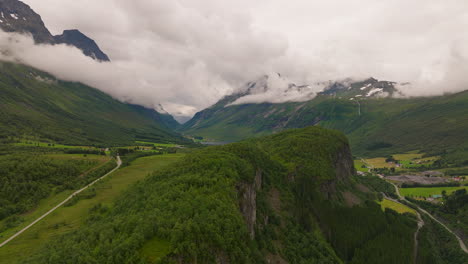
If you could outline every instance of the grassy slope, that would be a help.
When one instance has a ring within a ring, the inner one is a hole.
[[[97,205],[111,206],[116,198],[132,184],[143,179],[151,172],[173,163],[183,156],[180,154],[170,154],[161,156],[152,156],[138,159],[129,166],[116,172],[108,178],[96,185],[97,194],[94,198],[87,200],[81,200],[76,204],[70,207],[62,207],[8,244],[0,249],[0,263],[10,264],[17,263],[35,253],[40,249],[43,244],[51,240],[55,237],[66,233],[76,229],[83,225],[89,213],[89,210]],[[58,199],[48,200],[46,205],[51,205],[58,201]]]
[[[0,114],[0,137],[11,136],[32,136],[60,143],[80,145],[88,144],[111,145],[130,143],[136,140],[149,140],[159,142],[184,142],[182,138],[164,125],[163,118],[157,112],[137,106],[122,103],[95,89],[76,83],[58,81],[49,75],[25,66],[1,62],[0,67],[0,105],[2,110]]]
[[[399,213],[411,213],[415,215],[417,215],[416,214],[415,210],[409,207],[404,205],[387,199],[383,199],[380,203],[380,206],[381,204],[383,210],[385,210],[385,208],[389,208],[398,212]]]
[[[181,128],[184,133],[192,135],[209,137],[220,141],[229,140],[237,140],[273,132],[286,128],[303,127],[316,124],[329,128],[337,129],[345,133],[349,137],[354,153],[361,155],[385,155],[416,150],[438,153],[445,151],[453,154],[467,151],[468,147],[468,106],[468,91],[456,94],[430,98],[394,99],[370,99],[361,101],[363,115],[359,116],[357,104],[347,99],[333,99],[327,96],[320,96],[311,101],[304,103],[262,104],[243,105],[224,107],[229,98],[198,114]],[[380,143],[385,143],[391,147],[385,148],[379,148]]]

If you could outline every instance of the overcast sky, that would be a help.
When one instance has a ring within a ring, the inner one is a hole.
[[[103,66],[88,60],[77,59],[76,53],[62,50],[61,59],[78,60],[70,66],[58,58],[43,65],[35,59],[32,65],[43,68],[60,77],[85,82],[111,94],[119,99],[151,107],[160,103],[171,113],[179,116],[190,115],[216,102],[219,98],[240,88],[245,83],[265,74],[277,72],[299,84],[330,80],[373,77],[400,82],[412,82],[413,86],[405,92],[409,95],[431,95],[468,89],[466,74],[468,70],[468,3],[464,0],[281,0],[169,0],[23,0],[41,15],[51,33],[58,34],[65,29],[77,28],[95,40],[112,59],[112,65]]]

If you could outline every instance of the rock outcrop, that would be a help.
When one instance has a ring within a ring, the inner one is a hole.
[[[257,170],[253,183],[240,183],[237,188],[240,198],[239,204],[241,212],[246,222],[249,234],[251,239],[255,239],[255,228],[257,217],[257,193],[262,187],[262,170]]]
[[[52,45],[59,44],[66,44],[78,48],[86,55],[98,61],[110,61],[109,57],[104,53],[94,41],[82,33],[78,30],[65,30],[62,35],[54,36],[52,35],[45,25],[40,15],[35,12],[31,7],[20,1],[16,0],[0,0],[0,29],[6,32],[12,33],[29,34],[33,37],[36,44],[48,44]]]

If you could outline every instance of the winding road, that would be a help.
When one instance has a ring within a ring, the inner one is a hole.
[[[21,230],[16,233],[12,236],[0,244],[0,248],[7,244],[15,238],[27,230],[47,216],[56,210],[70,200],[77,195],[95,184],[101,180],[105,178],[120,168],[122,162],[119,156],[117,156],[117,166],[112,170],[103,176],[97,179],[91,183],[87,185],[81,189],[76,191],[63,201],[38,218],[30,224]]]
[[[433,220],[440,224],[442,226],[449,232],[458,240],[460,247],[464,252],[468,254],[468,250],[462,239],[454,232],[450,229],[443,223],[437,219],[432,215],[428,212],[417,205],[407,200],[406,199],[405,197],[400,194],[398,186],[397,187],[393,182],[386,181],[393,185],[400,200],[402,200],[414,206],[420,211],[425,214]],[[380,177],[384,179],[385,178],[381,175],[377,175]],[[419,214],[419,218],[421,217]],[[419,231],[420,227],[418,230]]]

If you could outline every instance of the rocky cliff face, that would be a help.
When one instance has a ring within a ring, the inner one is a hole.
[[[249,233],[251,239],[254,239],[255,235],[255,226],[257,218],[257,192],[261,190],[262,186],[262,170],[257,170],[255,178],[253,183],[240,183],[237,188],[240,196],[239,206],[242,214],[246,222]]]
[[[278,185],[272,185],[271,173],[264,167],[257,167],[255,177],[249,182],[242,181],[237,184],[237,189],[239,204],[239,209],[245,221],[247,229],[252,240],[256,238],[257,233],[269,226],[269,215],[265,215],[265,200],[260,200],[267,196],[271,198],[267,203],[273,212],[276,212],[277,216],[282,214],[282,210],[288,207],[292,209],[291,216],[304,217],[300,212],[304,212],[309,208],[311,199],[318,194],[322,200],[329,200],[339,204],[346,205],[346,195],[340,187],[345,186],[352,186],[351,178],[356,173],[350,147],[347,141],[342,139],[340,143],[335,143],[341,139],[329,135],[328,141],[321,141],[320,135],[304,134],[305,140],[300,143],[304,145],[315,145],[309,149],[299,146],[297,151],[293,151],[291,155],[297,155],[305,158],[287,158],[281,161],[287,163],[290,168],[295,168],[281,176],[283,182]],[[281,196],[278,190],[282,188],[289,188],[291,193],[298,200],[281,209]],[[263,148],[269,148],[279,140],[264,142]],[[277,148],[273,147],[270,154],[284,152],[284,148]],[[292,142],[284,138],[284,144],[288,145],[297,143],[296,139]],[[323,145],[334,144],[334,148],[328,148],[325,153]],[[332,170],[322,168],[318,170],[312,167],[319,167],[325,165]],[[316,162],[325,155],[331,158]],[[319,128],[311,127],[303,130],[313,131]],[[325,176],[325,171],[334,172],[330,175]],[[314,151],[315,153],[301,153],[301,149],[305,152]]]
[[[356,172],[354,165],[354,162],[352,158],[352,154],[349,145],[345,145],[341,150],[337,152],[335,158],[334,167],[336,174],[335,179],[323,183],[320,187],[322,194],[328,199],[332,199],[336,198],[337,190],[337,184],[342,183],[346,183]]]
[[[54,39],[52,35],[46,27],[42,20],[41,16],[36,13],[27,5],[20,1],[16,0],[0,0],[0,27],[3,31],[8,32],[27,33],[32,35],[36,43],[47,44],[54,44]]]
[[[79,31],[77,30],[65,30],[62,35],[54,36],[52,35],[45,25],[40,15],[35,12],[29,6],[18,0],[0,0],[0,29],[6,32],[13,32],[23,34],[31,34],[36,44],[65,44],[73,46],[81,50],[87,56],[99,61],[109,61],[109,57],[102,51],[94,41]]]

